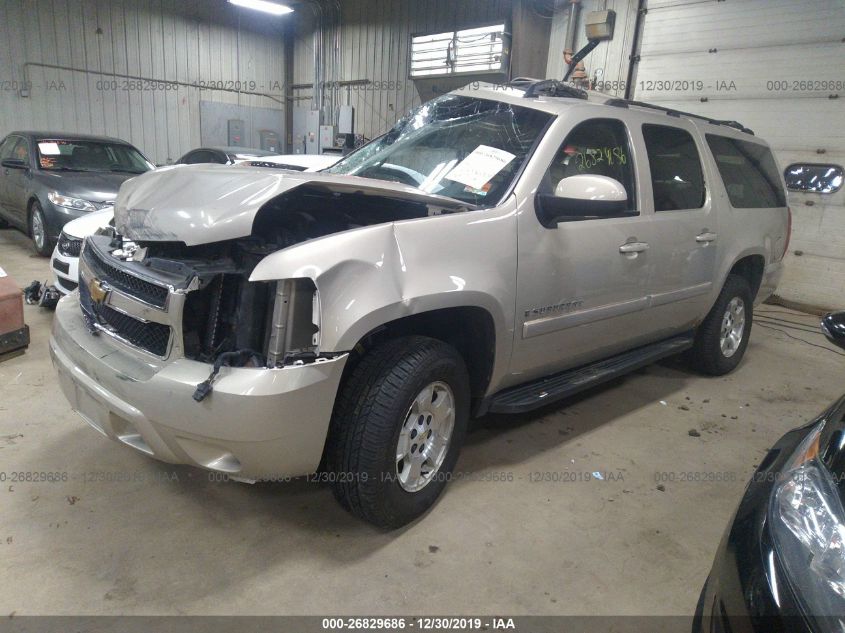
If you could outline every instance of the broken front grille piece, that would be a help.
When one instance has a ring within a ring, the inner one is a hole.
[[[171,336],[171,328],[163,324],[142,321],[117,311],[110,307],[101,303],[97,303],[92,300],[87,284],[83,283],[79,286],[81,307],[87,321],[91,324],[97,324],[119,338],[134,346],[160,357],[166,357]]]
[[[111,286],[151,305],[161,308],[165,307],[169,293],[168,288],[147,281],[119,269],[103,260],[100,254],[94,248],[86,248],[82,258],[95,275],[99,278],[107,280]]]

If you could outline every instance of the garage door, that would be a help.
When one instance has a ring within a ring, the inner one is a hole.
[[[739,120],[774,147],[782,168],[797,163],[844,165],[845,161],[845,3],[841,0],[813,0],[799,3],[792,0],[649,0],[644,22],[640,58],[635,80],[634,98],[715,118]],[[845,193],[841,188],[838,193],[789,192],[789,202],[794,214],[794,231],[785,276],[778,292],[784,299],[824,307],[845,307]]]

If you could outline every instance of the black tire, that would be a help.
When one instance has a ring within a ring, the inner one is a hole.
[[[41,206],[38,201],[34,201],[30,207],[29,220],[29,234],[35,251],[39,256],[48,257],[52,254],[56,242],[49,237],[46,220]],[[34,228],[40,220],[43,233],[43,238],[40,245],[36,237]]]
[[[703,373],[716,376],[727,374],[736,368],[742,360],[749,341],[753,318],[753,301],[750,287],[746,279],[740,276],[731,274],[727,278],[721,292],[714,305],[696,332],[695,341],[689,357],[694,368]],[[722,334],[723,322],[729,307],[734,300],[742,301],[744,312],[744,322],[740,341],[732,353],[722,349]]]
[[[434,504],[443,490],[457,459],[466,431],[470,405],[469,377],[463,360],[454,348],[438,340],[420,336],[409,336],[388,341],[367,353],[353,370],[341,388],[331,423],[326,463],[335,497],[351,513],[381,528],[390,529],[401,527],[422,515]],[[455,415],[452,435],[439,470],[417,492],[410,492],[403,488],[398,476],[396,451],[400,433],[416,397],[427,386],[435,382],[446,383],[452,393]]]

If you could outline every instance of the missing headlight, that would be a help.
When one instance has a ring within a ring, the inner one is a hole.
[[[267,335],[267,358],[269,367],[285,363],[286,359],[305,356],[316,355],[319,342],[319,301],[316,288],[312,280],[303,278],[278,280],[272,305],[272,314],[268,324],[269,328]]]

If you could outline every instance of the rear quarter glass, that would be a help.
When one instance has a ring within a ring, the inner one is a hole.
[[[780,174],[771,151],[767,146],[760,144],[712,134],[706,134],[706,140],[715,160],[720,176],[725,186],[731,205],[735,208],[781,208],[786,206],[786,198]]]

